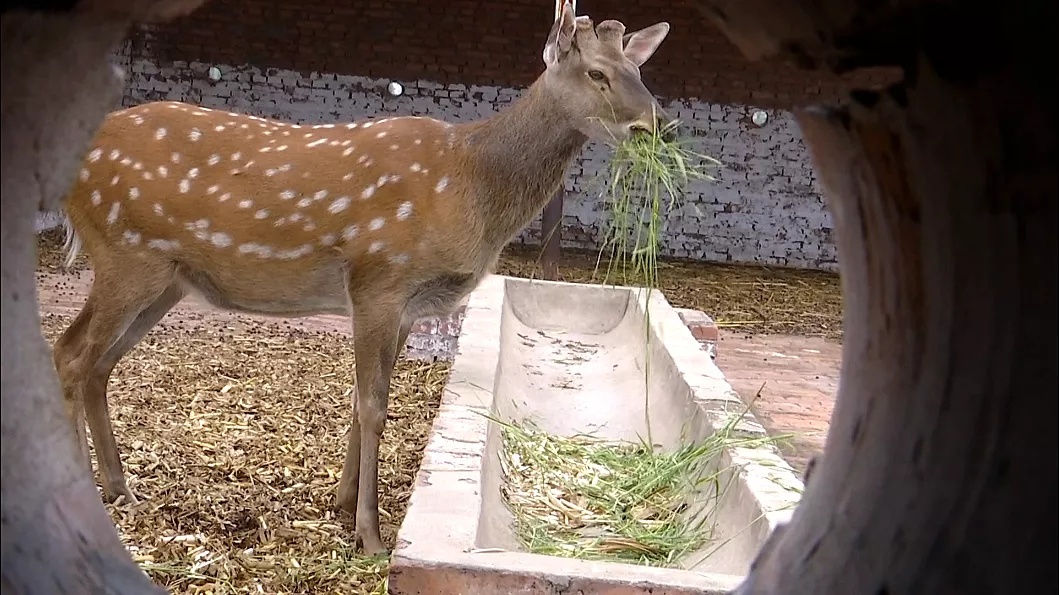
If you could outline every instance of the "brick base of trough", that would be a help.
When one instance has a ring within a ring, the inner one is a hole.
[[[411,329],[406,345],[405,357],[422,361],[451,361],[456,351],[457,342],[466,308],[462,306],[450,316],[420,320]],[[719,336],[718,329],[713,320],[703,312],[698,310],[676,308],[679,317],[710,356],[716,359]]]
[[[483,573],[480,568],[468,568],[419,565],[402,559],[399,563],[392,564],[389,574],[391,584],[400,584],[399,588],[390,590],[388,595],[430,595],[455,594],[466,595],[479,594],[536,595],[586,594],[601,595],[643,595],[655,592],[644,585],[615,580],[609,584],[602,584],[599,579],[582,580],[575,577],[530,573]],[[664,591],[665,595],[702,595],[702,590],[689,588],[669,588]]]

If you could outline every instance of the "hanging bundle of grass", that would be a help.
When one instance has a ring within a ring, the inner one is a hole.
[[[719,160],[690,149],[690,138],[679,136],[679,122],[674,120],[664,127],[657,128],[652,132],[632,135],[616,146],[606,169],[602,196],[611,215],[600,253],[600,261],[609,252],[604,282],[638,285],[651,289],[658,287],[658,263],[664,214],[682,206],[689,185],[696,180],[715,181],[709,172],[721,164]]]

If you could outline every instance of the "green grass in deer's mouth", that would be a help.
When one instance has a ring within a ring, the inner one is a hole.
[[[679,135],[679,122],[674,120],[661,127],[631,135],[615,146],[601,182],[603,189],[601,193],[611,217],[604,234],[600,255],[601,260],[609,250],[608,264],[603,281],[640,285],[650,288],[658,287],[657,260],[660,249],[663,213],[682,207],[689,185],[697,180],[715,181],[709,172],[721,164],[717,159],[693,150],[690,146],[690,137]]]

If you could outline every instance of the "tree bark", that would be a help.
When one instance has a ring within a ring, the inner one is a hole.
[[[1035,52],[1029,39],[1055,40],[1054,10],[1013,15],[1001,9],[971,16],[952,5],[924,7],[911,2],[869,11],[854,3],[748,0],[742,3],[712,2],[707,10],[751,56],[777,58],[840,72],[852,66],[897,65],[905,69],[905,81],[882,93],[856,92],[848,109],[808,108],[796,114],[829,201],[836,228],[845,305],[845,334],[841,383],[825,449],[790,523],[773,532],[736,594],[1046,593],[1056,591],[1057,409],[1057,191],[1055,81],[1048,52]]]
[[[199,0],[161,2],[97,1],[68,13],[70,6],[43,13],[5,7],[2,17],[2,168],[2,291],[2,381],[0,501],[2,513],[0,586],[6,594],[107,593],[147,594],[160,592],[131,560],[101,502],[93,477],[83,464],[62,399],[49,348],[42,336],[36,294],[36,220],[39,209],[51,210],[61,203],[75,175],[85,150],[106,112],[114,108],[121,92],[120,79],[108,63],[108,54],[122,39],[132,18],[167,17],[195,8]]]

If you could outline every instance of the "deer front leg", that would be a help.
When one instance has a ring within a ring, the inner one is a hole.
[[[379,526],[378,493],[378,456],[381,436],[385,423],[390,382],[400,342],[406,340],[410,325],[403,322],[397,308],[393,308],[389,314],[381,314],[377,302],[374,309],[355,307],[354,337],[356,364],[356,383],[354,417],[339,493],[339,506],[355,514],[357,536],[361,540],[364,552],[370,556],[387,552],[382,542]]]
[[[340,509],[354,516],[356,515],[360,470],[361,434],[361,427],[357,410],[357,392],[356,387],[352,399],[352,409],[353,413],[349,438],[347,442],[347,449],[337,493],[336,506]],[[397,342],[397,357],[405,345],[413,322],[402,323]]]

